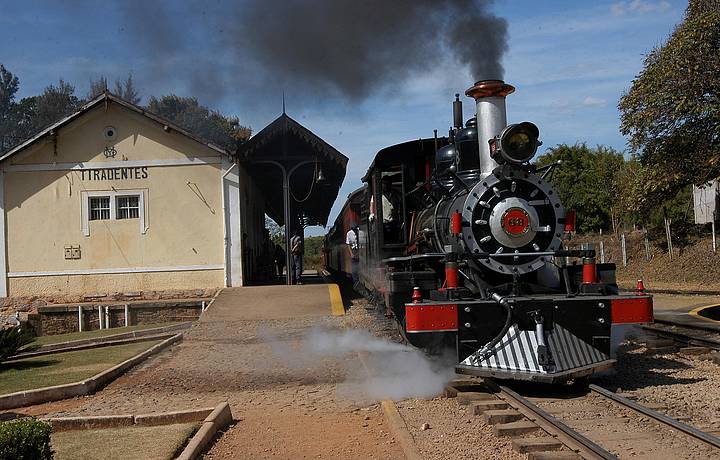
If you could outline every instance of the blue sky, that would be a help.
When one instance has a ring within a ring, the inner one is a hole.
[[[394,87],[381,89],[362,100],[347,100],[334,93],[310,97],[300,95],[291,87],[276,88],[259,93],[249,76],[255,71],[251,62],[225,65],[238,54],[231,54],[219,29],[193,27],[198,22],[228,6],[226,0],[168,2],[162,11],[132,11],[124,2],[87,2],[76,0],[57,2],[27,0],[4,2],[0,20],[0,62],[21,79],[20,97],[36,94],[61,77],[75,85],[79,94],[86,94],[90,78],[104,73],[111,81],[132,72],[143,96],[168,94],[197,95],[203,103],[238,117],[257,132],[281,113],[281,93],[285,89],[288,113],[350,158],[345,182],[330,218],[334,219],[348,193],[361,185],[360,180],[376,152],[385,146],[420,137],[431,137],[433,128],[444,134],[451,123],[451,102],[455,92],[463,93],[475,81],[468,70],[457,64],[445,63],[397,82]],[[545,148],[562,143],[586,142],[590,145],[602,144],[624,151],[626,142],[619,132],[618,99],[641,69],[643,56],[666,39],[683,15],[687,2],[670,0],[578,1],[504,1],[497,1],[491,10],[508,22],[508,49],[503,59],[505,80],[518,88],[507,100],[509,121],[531,120],[539,126]],[[181,52],[162,56],[136,53],[138,47],[162,46],[154,38],[140,43],[132,27],[128,27],[123,18],[145,13],[151,28],[169,29],[182,39]],[[187,77],[183,68],[208,67],[207,82]],[[466,119],[472,115],[473,101],[464,97]],[[198,87],[218,87],[223,91],[198,91]],[[323,234],[323,229],[311,229],[310,234]],[[196,16],[186,13],[197,8]]]

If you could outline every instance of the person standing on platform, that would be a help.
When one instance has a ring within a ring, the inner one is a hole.
[[[303,242],[300,230],[297,230],[292,238],[291,237],[290,243],[293,267],[292,268],[293,284],[302,284],[303,260],[304,249]]]
[[[282,278],[285,266],[286,260],[286,254],[283,248],[277,243],[274,250],[274,258],[276,269],[276,274],[278,278]]]
[[[347,245],[351,261],[351,272],[353,284],[353,288],[357,285],[359,278],[358,279],[359,257],[359,247],[358,226],[353,223],[346,235],[346,245]]]

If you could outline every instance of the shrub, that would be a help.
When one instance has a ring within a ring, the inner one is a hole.
[[[35,339],[31,331],[22,329],[21,327],[8,328],[0,329],[0,363],[4,361],[6,358],[15,354],[23,347],[32,343]],[[22,351],[30,351],[32,347],[26,349]]]
[[[37,420],[33,418],[25,418],[17,420],[5,422],[0,422],[0,460],[44,460],[53,458],[53,453],[50,447],[50,438],[51,428],[49,424]]]

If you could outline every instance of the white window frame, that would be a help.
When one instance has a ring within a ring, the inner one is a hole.
[[[89,206],[89,199],[92,197],[110,197],[110,219],[96,221],[106,223],[117,220],[117,198],[127,196],[138,196],[139,216],[139,224],[140,234],[146,234],[149,227],[146,225],[148,213],[146,203],[147,189],[130,189],[126,190],[81,191],[81,228],[84,236],[89,237],[90,233]],[[118,219],[122,221],[133,220],[131,219]]]
[[[115,197],[116,215],[116,220],[130,220],[134,219],[139,218],[142,210],[140,205],[141,199],[141,194],[132,193],[134,194],[125,194],[121,195],[119,194]],[[120,200],[124,199],[130,199],[131,198],[137,198],[137,206],[130,206],[129,201],[125,207],[120,206]],[[129,217],[130,211],[134,210],[137,209],[138,217]],[[120,217],[121,211],[125,209],[128,213],[128,217]]]
[[[107,220],[111,219],[111,206],[112,208],[110,197],[100,196],[95,196],[91,197],[88,197],[88,209],[89,207],[88,218],[90,220]],[[107,197],[107,208],[104,207],[98,208],[101,217],[97,219],[91,219],[93,209],[90,203],[93,199],[102,199]],[[102,218],[102,211],[108,210],[107,218]]]

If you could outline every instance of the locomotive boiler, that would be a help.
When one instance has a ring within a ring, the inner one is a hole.
[[[452,347],[457,355],[457,373],[554,383],[583,378],[614,365],[613,338],[630,324],[652,322],[652,298],[642,291],[622,295],[616,285],[614,264],[597,263],[593,248],[570,248],[566,236],[574,230],[574,213],[565,210],[556,191],[546,179],[556,165],[538,168],[531,162],[541,144],[537,126],[529,122],[507,124],[505,98],[516,89],[500,80],[479,81],[465,92],[476,101],[476,114],[463,125],[462,104],[457,94],[453,107],[453,126],[446,137],[434,137],[398,144],[379,151],[363,180],[366,185],[352,193],[325,240],[325,260],[328,270],[337,274],[353,274],[357,288],[383,306],[398,323],[404,336],[413,345],[431,350]],[[356,232],[357,250],[349,252],[345,244],[348,232]]]

